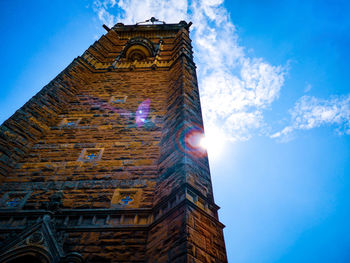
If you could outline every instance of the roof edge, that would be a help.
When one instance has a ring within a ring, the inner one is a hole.
[[[142,30],[143,31],[165,30],[178,30],[184,28],[188,30],[192,24],[192,22],[187,23],[186,21],[180,21],[179,23],[175,24],[143,24],[125,25],[122,23],[118,23],[113,26],[112,29],[117,32],[134,31]]]

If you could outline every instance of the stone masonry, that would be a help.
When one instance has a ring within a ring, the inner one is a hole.
[[[189,28],[192,24],[182,21],[178,24],[153,24],[125,25],[118,23],[111,29],[104,25],[107,32],[21,108],[0,126],[0,262],[147,262],[152,263],[179,262],[227,262],[223,233],[223,225],[218,221],[217,206],[214,202],[207,156],[206,151],[197,144],[203,133],[203,127],[195,67],[193,60]]]

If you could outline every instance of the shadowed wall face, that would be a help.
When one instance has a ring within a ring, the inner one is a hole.
[[[49,244],[51,239],[57,242],[53,249],[62,258],[76,251],[88,262],[227,262],[222,230],[223,226],[218,220],[217,207],[214,203],[206,150],[200,147],[200,141],[203,136],[203,128],[197,83],[187,22],[178,24],[127,26],[118,24],[72,63],[59,75],[1,126],[1,172],[3,176],[1,190],[5,193],[1,200],[3,230],[10,225],[17,231],[22,231],[23,238],[31,239],[32,232],[27,229],[43,223],[43,216],[49,214],[52,221],[48,226],[55,234],[43,236],[42,245]],[[18,248],[18,242],[6,247],[6,240],[12,235],[9,229],[0,237],[6,249],[0,251],[4,256]]]

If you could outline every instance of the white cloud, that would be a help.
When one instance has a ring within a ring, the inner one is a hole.
[[[332,125],[336,127],[336,131],[340,134],[350,134],[350,95],[345,96],[332,96],[329,100],[316,98],[311,96],[304,96],[299,99],[292,110],[290,110],[291,118],[291,124],[280,131],[270,136],[273,138],[279,138],[283,140],[288,140],[295,130],[308,130],[319,127],[328,125]]]
[[[110,27],[114,25],[116,22],[115,16],[113,15],[109,12],[107,10],[114,7],[116,3],[116,0],[106,0],[102,1],[96,0],[93,3],[93,8],[94,10],[97,14],[99,19],[105,24]]]
[[[95,0],[94,8],[100,20],[111,27],[116,21],[128,24],[133,24],[148,19],[153,16],[168,23],[177,23],[181,20],[192,21],[193,23],[191,35],[193,40],[195,60],[198,67],[198,75],[203,115],[206,129],[217,127],[223,132],[228,140],[248,140],[254,132],[259,131],[265,127],[263,111],[269,108],[272,102],[279,97],[280,89],[284,82],[284,67],[271,65],[260,58],[251,58],[247,56],[244,47],[239,45],[236,29],[223,5],[223,0],[146,0],[142,1],[134,0]]]
[[[134,0],[118,0],[118,7],[123,11],[117,13],[116,18],[117,20],[127,24],[133,24],[144,21],[154,16],[158,19],[162,21],[166,21],[168,23],[177,23],[181,20],[187,20],[188,16],[187,14],[188,6],[187,0],[146,0],[142,1]]]

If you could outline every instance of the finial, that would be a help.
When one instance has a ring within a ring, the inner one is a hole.
[[[153,25],[156,21],[157,22],[164,24],[167,24],[163,21],[160,21],[160,20],[154,17],[151,17],[151,18],[142,22],[135,23],[137,24],[135,25],[151,22]]]
[[[155,23],[153,22],[160,21],[154,17],[151,17],[150,21],[151,21],[153,25]]]

